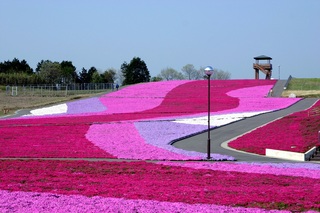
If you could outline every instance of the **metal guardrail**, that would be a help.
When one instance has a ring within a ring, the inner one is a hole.
[[[284,90],[286,90],[288,86],[288,85],[290,82],[292,78],[292,76],[290,75],[284,86]]]

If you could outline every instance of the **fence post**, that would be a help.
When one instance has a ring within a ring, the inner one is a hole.
[[[6,87],[6,95],[10,95],[10,86],[8,84]]]
[[[17,96],[18,94],[17,90],[17,86],[13,86],[12,89],[12,96]]]

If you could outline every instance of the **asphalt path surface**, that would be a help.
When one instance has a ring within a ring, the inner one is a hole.
[[[307,98],[301,100],[288,108],[255,116],[253,117],[246,118],[242,120],[234,122],[230,124],[212,129],[210,131],[211,144],[210,153],[216,153],[225,155],[232,156],[238,161],[255,162],[292,162],[294,161],[265,157],[267,156],[257,155],[235,150],[227,147],[227,143],[235,138],[253,130],[268,123],[280,118],[296,112],[304,110],[312,106],[318,99],[316,98]],[[206,132],[178,141],[177,141],[172,144],[174,147],[186,150],[207,153],[207,146],[208,132]]]

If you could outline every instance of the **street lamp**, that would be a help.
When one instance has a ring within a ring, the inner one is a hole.
[[[208,81],[208,131],[207,148],[207,158],[208,160],[211,159],[210,154],[210,147],[211,143],[210,134],[210,78],[213,73],[213,68],[211,66],[207,66],[204,70],[206,75],[207,75]]]

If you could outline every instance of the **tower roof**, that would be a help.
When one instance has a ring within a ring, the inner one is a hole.
[[[272,60],[272,58],[268,56],[264,55],[261,55],[253,58],[256,60]]]

